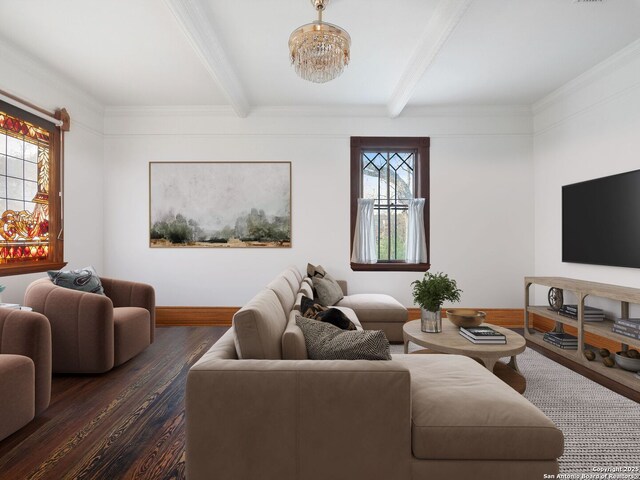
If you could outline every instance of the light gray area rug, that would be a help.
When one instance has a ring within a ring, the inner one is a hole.
[[[613,467],[640,467],[640,404],[619,395],[547,358],[528,347],[525,352],[517,357],[520,369],[527,381],[525,397],[544,412],[563,431],[565,438],[565,453],[560,459],[560,472],[568,474],[586,473],[593,474],[594,468]],[[403,345],[391,345],[392,354],[403,353]]]

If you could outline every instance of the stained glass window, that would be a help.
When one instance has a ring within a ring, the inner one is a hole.
[[[50,263],[52,250],[51,227],[51,206],[50,195],[52,175],[52,157],[55,153],[55,139],[56,129],[46,121],[39,125],[34,116],[28,114],[28,120],[16,114],[17,108],[0,102],[0,268],[37,263]]]
[[[351,137],[351,217],[352,245],[355,226],[357,198],[374,199],[374,228],[376,236],[377,254],[377,264],[351,264],[352,270],[401,270],[424,271],[430,267],[426,264],[405,262],[409,201],[416,198],[429,199],[429,137]],[[429,248],[429,210],[425,207],[424,212],[425,235],[428,252]]]

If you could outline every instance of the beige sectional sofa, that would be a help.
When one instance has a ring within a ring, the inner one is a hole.
[[[234,317],[233,326],[189,371],[186,396],[187,434],[187,475],[189,479],[333,480],[485,479],[539,479],[558,471],[557,459],[563,452],[563,433],[536,407],[472,359],[451,355],[395,355],[392,361],[320,361],[307,359],[304,337],[295,323],[295,307],[305,283],[296,268],[289,268],[254,297]],[[343,307],[352,319],[358,316]]]

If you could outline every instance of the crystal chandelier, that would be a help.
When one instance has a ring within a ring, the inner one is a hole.
[[[339,76],[350,59],[350,48],[351,40],[349,34],[341,28],[335,25],[322,22],[322,16],[323,12],[330,0],[311,0],[312,4],[318,13],[318,20],[300,27],[293,31],[289,39],[289,46],[291,62],[297,74],[304,79],[317,83],[325,83]]]

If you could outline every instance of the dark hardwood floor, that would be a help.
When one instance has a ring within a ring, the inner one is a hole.
[[[227,329],[226,327],[169,327],[157,329],[156,341],[146,351],[120,367],[101,375],[55,375],[52,384],[52,398],[49,408],[24,428],[0,443],[0,480],[34,479],[54,480],[69,479],[183,479],[185,462],[184,395],[186,376],[189,369]]]

